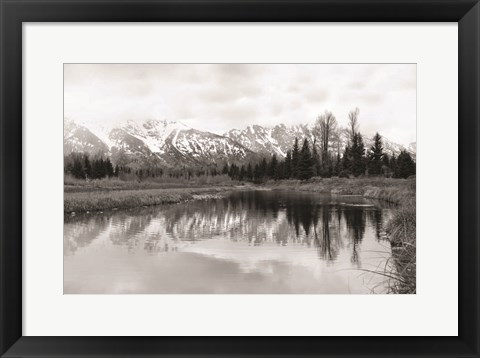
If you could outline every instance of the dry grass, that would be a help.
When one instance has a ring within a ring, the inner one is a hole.
[[[100,211],[114,209],[122,209],[147,206],[176,203],[202,198],[208,197],[209,195],[216,196],[220,193],[232,189],[227,187],[212,188],[150,189],[122,190],[100,191],[64,192],[64,213],[95,211]]]
[[[392,289],[393,293],[416,293],[416,209],[414,201],[410,203],[400,206],[395,212],[391,220],[387,223],[386,230],[389,235],[392,248],[392,254],[394,262],[394,266],[390,272],[397,280],[393,280]]]
[[[294,180],[276,181],[270,181],[265,184],[277,190],[290,190],[309,191],[321,193],[326,193],[342,195],[361,195],[368,198],[381,200],[397,204],[404,204],[410,202],[415,201],[415,192],[416,188],[415,179],[372,178],[338,178],[313,178],[307,181]]]
[[[240,183],[231,180],[228,176],[220,175],[215,177],[207,176],[194,177],[189,180],[178,178],[147,178],[142,181],[127,181],[116,178],[108,178],[88,181],[67,176],[64,177],[64,213],[111,210],[109,209],[121,209],[175,203],[207,197],[229,190]]]
[[[121,190],[142,190],[153,189],[198,188],[215,185],[216,186],[234,186],[240,183],[231,180],[228,176],[221,175],[213,177],[209,176],[196,177],[190,180],[186,180],[181,178],[150,178],[140,181],[136,180],[128,181],[122,180],[118,178],[107,178],[88,181],[81,179],[77,179],[67,175],[64,178],[64,193],[77,192],[81,192]]]

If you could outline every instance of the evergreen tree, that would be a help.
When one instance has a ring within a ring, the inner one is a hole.
[[[365,173],[366,166],[364,154],[365,154],[365,150],[362,137],[360,133],[355,133],[353,137],[352,145],[351,150],[352,161],[351,166],[351,170],[352,174],[356,177]]]
[[[114,174],[115,177],[118,177],[119,175],[120,169],[118,165],[118,163],[115,167]]]
[[[254,168],[254,181],[258,182],[259,181],[263,178],[262,177],[261,173],[260,166],[259,164],[256,164]]]
[[[86,179],[91,177],[91,164],[89,158],[87,154],[85,154],[84,157],[84,171]]]
[[[72,167],[71,174],[76,178],[81,179],[85,179],[85,175],[81,160],[80,159],[78,156],[75,156]]]
[[[415,163],[408,152],[404,149],[399,155],[396,161],[396,168],[394,174],[395,177],[400,178],[407,178],[412,175],[415,175],[416,170],[416,166]]]
[[[112,164],[109,158],[108,157],[104,163],[105,167],[105,172],[106,176],[111,177],[114,175],[114,172]]]
[[[107,172],[105,162],[102,157],[101,159],[100,157],[98,166],[99,172],[99,178],[104,178],[107,174]]]
[[[91,163],[91,177],[94,179],[99,179],[103,178],[107,176],[113,176],[113,167],[108,157],[107,160],[103,160],[103,158],[98,158],[100,159],[94,159]]]
[[[289,178],[292,176],[292,154],[290,150],[288,150],[286,155],[284,167],[284,174],[283,176],[288,179]]]
[[[100,178],[99,164],[98,159],[93,159],[91,163],[91,176],[93,179],[97,179]]]
[[[332,170],[332,175],[334,176],[338,176],[338,175],[342,169],[342,164],[341,160],[340,153],[337,153],[337,154]]]
[[[383,152],[383,148],[381,136],[377,132],[373,139],[374,143],[370,149],[368,165],[368,173],[372,175],[378,175],[382,173],[383,156],[384,156]]]
[[[342,159],[342,170],[348,173],[351,173],[352,167],[352,160],[351,149],[349,145],[347,145],[344,150],[344,153]]]
[[[280,161],[276,167],[274,174],[274,179],[277,180],[283,179],[286,176],[284,175],[285,169],[285,161]]]
[[[229,171],[229,168],[227,163],[226,162],[222,170],[222,174],[227,175],[228,175]]]
[[[107,169],[106,162],[102,157],[100,160],[100,169],[101,175],[100,173],[100,178],[103,178],[107,176]]]
[[[234,179],[236,175],[236,166],[233,162],[230,166],[228,175],[229,173],[230,178]]]
[[[70,174],[72,173],[73,165],[73,161],[71,159],[71,154],[70,156],[64,157],[64,173],[66,174]]]
[[[268,167],[268,175],[270,178],[274,178],[278,163],[278,161],[276,155],[277,154],[273,154]]]
[[[298,178],[298,166],[300,158],[300,152],[298,142],[298,138],[295,138],[295,140],[292,152],[291,169],[291,177],[294,178]]]
[[[304,180],[311,178],[314,175],[313,170],[314,165],[312,155],[310,150],[309,143],[307,138],[305,138],[300,154],[299,162],[297,166],[297,175],[299,179]]]
[[[249,180],[253,180],[253,171],[251,163],[249,163],[247,167],[246,174],[246,178]]]
[[[312,148],[312,158],[313,170],[313,174],[314,176],[321,175],[322,173],[321,167],[320,158],[319,154],[318,154],[315,142],[314,141]]]
[[[267,172],[268,166],[266,158],[264,157],[261,162],[260,165],[260,178],[264,178],[268,174]]]
[[[233,173],[234,178],[238,180],[239,179],[240,171],[240,167],[237,165],[235,165],[234,168],[234,175]]]
[[[242,165],[239,173],[239,180],[241,181],[245,179],[246,175],[246,169],[244,165]]]

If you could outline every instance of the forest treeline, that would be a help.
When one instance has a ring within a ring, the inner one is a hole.
[[[365,147],[358,123],[359,110],[355,109],[349,113],[348,134],[348,142],[343,151],[340,145],[340,133],[335,116],[329,110],[317,117],[311,139],[305,138],[301,144],[296,137],[291,149],[287,151],[286,156],[278,158],[275,153],[270,157],[240,165],[236,163],[225,164],[221,170],[215,166],[191,168],[185,167],[172,169],[155,166],[146,168],[126,166],[113,166],[109,158],[90,158],[87,154],[73,153],[65,158],[65,173],[80,179],[98,179],[108,177],[120,177],[124,179],[137,179],[141,180],[148,177],[169,177],[189,179],[201,176],[207,176],[228,175],[231,179],[243,181],[262,182],[268,180],[296,179],[306,180],[316,176],[323,177],[358,177],[363,175],[405,178],[416,174],[416,166],[414,160],[405,149],[398,156],[385,154],[381,135],[377,132],[373,138],[373,144],[370,148]]]
[[[137,165],[133,166],[127,165],[113,165],[109,158],[105,158],[101,156],[91,156],[86,153],[77,153],[73,152],[64,158],[64,173],[78,179],[85,179],[87,180],[118,177],[123,180],[141,180],[149,178],[157,178],[164,177],[190,179],[203,176],[213,176],[222,175],[221,170],[218,170],[216,166],[204,167],[198,167],[194,168],[184,166],[180,168],[163,168],[159,166],[154,166],[142,167]]]
[[[119,167],[117,166],[114,168],[109,158],[105,159],[102,157],[91,159],[88,154],[80,153],[71,153],[70,155],[64,158],[64,170],[66,174],[69,174],[79,179],[101,179],[101,178],[118,176],[119,172]]]
[[[367,154],[359,135],[358,142],[354,142],[352,146],[345,148],[343,156],[337,156],[326,162],[322,162],[314,145],[311,150],[308,139],[304,139],[301,149],[296,138],[292,149],[288,151],[285,160],[279,160],[275,154],[268,160],[264,158],[260,163],[243,165],[239,166],[235,164],[223,166],[222,174],[226,174],[234,180],[260,182],[271,179],[275,180],[292,179],[307,180],[316,176],[327,178],[334,176],[347,178],[351,176],[357,177],[362,175],[391,177],[398,178],[407,178],[415,174],[415,163],[408,152],[403,151],[397,156],[388,156],[383,150],[380,134],[377,133],[375,143]]]

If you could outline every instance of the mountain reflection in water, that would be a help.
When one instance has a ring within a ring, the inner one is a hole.
[[[220,199],[201,200],[167,206],[146,208],[65,219],[64,230],[64,293],[383,293],[385,289],[384,277],[366,272],[386,264],[391,254],[389,244],[384,238],[382,226],[391,213],[389,207],[355,196],[334,196],[288,191],[235,191]]]

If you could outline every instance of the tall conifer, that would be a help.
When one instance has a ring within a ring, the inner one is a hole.
[[[382,167],[383,161],[383,146],[381,136],[377,132],[373,139],[374,143],[370,149],[368,165],[368,173],[372,175],[377,175],[381,174]]]
[[[307,138],[305,138],[300,154],[299,161],[297,167],[297,175],[299,179],[305,180],[313,177],[314,173],[314,165],[312,155],[310,150],[309,143]]]
[[[298,139],[296,136],[292,152],[291,169],[291,177],[296,178],[298,178],[298,166],[300,158],[300,153],[298,141]]]

